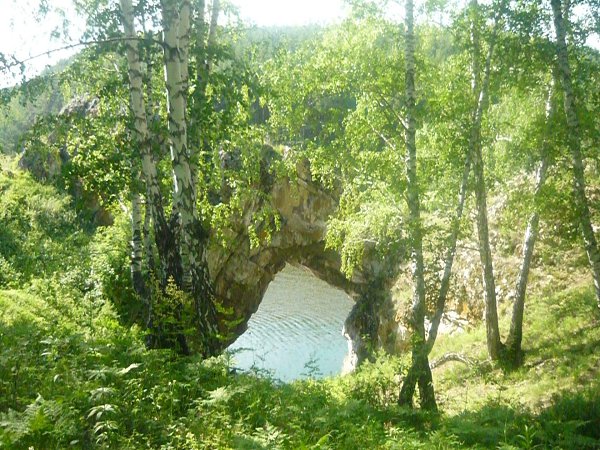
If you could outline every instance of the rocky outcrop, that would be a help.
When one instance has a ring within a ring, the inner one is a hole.
[[[55,184],[64,174],[63,168],[70,163],[75,154],[69,154],[67,147],[60,139],[55,129],[44,139],[50,144],[60,144],[36,146],[32,149],[26,144],[18,163],[19,168],[29,172],[36,180]],[[97,194],[86,189],[84,181],[78,178],[71,181],[70,193],[78,204],[91,216],[96,225],[106,226],[113,224],[113,218],[109,211],[102,206],[102,202]],[[74,98],[63,107],[58,114],[61,119],[67,121],[79,118],[95,118],[99,111],[99,98],[83,96]]]
[[[58,151],[53,151],[53,146],[36,147],[35,151],[30,151],[26,145],[18,163],[18,167],[29,172],[38,180],[43,181],[52,181],[61,174],[62,167],[69,162],[72,156],[67,151],[66,146],[63,145]],[[99,102],[99,98],[75,97],[61,109],[57,116],[68,119],[75,117],[83,118],[88,117],[96,117],[98,113]],[[55,143],[57,139],[56,132],[52,131],[45,139],[50,143]]]
[[[365,251],[361,267],[354,271],[353,279],[347,279],[341,271],[340,255],[324,246],[328,218],[337,210],[339,200],[336,193],[325,189],[312,179],[309,161],[301,158],[296,165],[295,176],[272,180],[266,187],[268,195],[258,195],[244,207],[244,211],[231,224],[226,240],[231,243],[225,248],[217,243],[222,241],[213,236],[208,255],[209,267],[214,283],[218,300],[233,313],[227,318],[227,322],[237,324],[228,330],[231,337],[227,344],[244,332],[251,315],[257,311],[268,286],[275,276],[287,263],[306,267],[317,277],[335,287],[342,289],[356,302],[345,324],[344,333],[349,342],[349,353],[346,366],[353,368],[359,360],[367,357],[373,349],[387,346],[387,341],[396,339],[395,333],[397,326],[394,321],[395,313],[390,294],[395,262],[380,261],[374,252]],[[281,226],[264,245],[253,247],[247,228],[252,224],[253,212],[264,206],[259,198],[267,198],[270,204],[280,217]],[[221,156],[231,166],[231,156]]]

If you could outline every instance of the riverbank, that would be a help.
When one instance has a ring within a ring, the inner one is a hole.
[[[348,449],[381,448],[597,448],[600,444],[600,327],[590,284],[585,283],[550,295],[532,298],[527,310],[525,366],[515,372],[506,372],[486,361],[482,325],[458,335],[443,337],[434,351],[433,360],[448,352],[469,353],[469,363],[451,362],[434,369],[434,381],[442,412],[436,416],[397,408],[398,376],[406,368],[407,358],[383,357],[349,376],[307,380],[284,384],[253,374],[231,374],[231,359],[226,355],[216,359],[181,358],[168,351],[145,351],[141,331],[122,327],[108,306],[96,310],[90,321],[81,310],[65,315],[66,301],[57,298],[55,302],[16,290],[0,291],[1,351],[0,436],[1,448],[162,448],[216,449],[331,448]]]

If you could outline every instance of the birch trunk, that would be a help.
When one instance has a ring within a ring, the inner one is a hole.
[[[489,228],[487,210],[487,189],[485,180],[481,138],[481,126],[488,95],[491,66],[491,62],[495,45],[495,32],[493,33],[486,61],[485,70],[473,117],[473,123],[469,140],[469,147],[473,157],[473,166],[475,178],[475,188],[477,212],[477,225],[480,257],[485,297],[485,306],[486,332],[488,352],[493,361],[501,358],[503,350],[499,329],[498,320],[496,290],[493,269],[492,253],[489,238]],[[479,6],[477,0],[471,0],[471,6],[476,21],[479,13]],[[481,79],[481,74],[476,72],[479,68],[479,64],[473,63],[473,80]],[[479,59],[480,48],[478,43],[474,48],[474,58]]]
[[[137,39],[133,22],[133,11],[131,0],[120,0],[125,34],[129,70],[130,96],[130,103],[134,121],[135,136],[142,159],[142,173],[146,183],[147,193],[147,204],[150,208],[155,229],[156,241],[158,245],[159,257],[161,261],[161,271],[164,275],[168,270],[168,266],[172,265],[171,261],[175,256],[169,246],[169,230],[164,215],[162,195],[160,191],[156,168],[151,151],[143,92],[142,74],[139,53],[135,45]]]
[[[180,22],[180,13],[175,0],[162,0],[163,37],[165,66],[165,77],[167,92],[170,144],[174,183],[173,200],[173,210],[178,220],[179,242],[179,253],[181,264],[181,286],[184,291],[191,292],[192,284],[192,272],[196,262],[194,252],[192,240],[195,217],[195,201],[193,184],[188,159],[187,143],[186,94],[183,88],[183,78],[182,73],[184,65],[182,51],[178,38]]]
[[[414,7],[413,0],[406,0],[406,39],[405,48],[406,70],[406,114],[407,128],[405,133],[407,184],[407,193],[409,212],[409,223],[412,245],[412,264],[413,292],[412,315],[411,320],[414,333],[413,338],[412,361],[411,367],[402,386],[399,397],[399,404],[403,405],[412,406],[416,380],[419,386],[421,405],[422,409],[437,410],[425,339],[425,290],[424,267],[418,178],[417,171],[416,128],[415,54],[415,43],[413,11]]]
[[[523,258],[515,291],[515,297],[509,335],[506,343],[508,354],[514,367],[520,365],[522,360],[522,331],[526,291],[531,262],[534,248],[539,232],[539,213],[537,209],[540,199],[543,186],[547,177],[547,172],[550,164],[549,145],[548,141],[553,118],[555,114],[554,85],[550,89],[546,105],[546,126],[542,146],[542,159],[537,170],[533,204],[534,210],[530,216],[525,234],[523,248]]]
[[[134,290],[141,298],[145,302],[147,302],[143,272],[144,246],[142,236],[142,224],[141,201],[140,194],[136,192],[132,188],[131,199],[131,229],[132,233],[131,250],[131,262],[130,266],[132,283]]]
[[[217,318],[214,293],[206,261],[206,241],[207,235],[196,215],[196,191],[190,163],[190,156],[188,152],[186,107],[187,103],[187,79],[188,75],[190,6],[189,1],[183,1],[179,10],[176,0],[161,0],[164,38],[165,76],[167,91],[171,155],[174,179],[173,205],[178,221],[179,251],[181,266],[181,277],[180,288],[191,295],[196,315],[192,320],[197,330],[197,335],[194,341],[199,352],[205,356],[210,356],[218,353],[220,346],[218,341]]]
[[[461,182],[455,216],[453,217],[444,266],[444,271],[440,283],[436,305],[436,310],[432,319],[427,341],[427,352],[431,352],[436,340],[440,323],[443,315],[456,251],[456,246],[460,229],[460,224],[463,214],[468,188],[469,175],[472,167],[473,153],[472,144],[467,150]],[[476,1],[471,1],[471,12],[473,16],[471,23],[471,39],[473,48],[471,64],[471,71],[472,79],[471,86],[474,99],[478,99],[475,108],[474,118],[482,114],[484,105],[481,101],[481,70],[480,66],[481,48],[478,18],[478,5]]]
[[[583,158],[581,151],[581,138],[579,121],[577,115],[576,103],[569,60],[568,49],[566,41],[566,28],[560,0],[551,0],[556,36],[556,46],[558,69],[561,79],[564,97],[564,108],[566,115],[568,131],[568,141],[573,167],[573,187],[574,199],[585,248],[592,272],[598,306],[600,309],[600,253],[592,224],[588,201],[585,191],[586,187]]]
[[[152,155],[148,129],[143,91],[142,72],[139,53],[135,45],[137,38],[134,27],[134,18],[131,0],[120,0],[121,9],[126,41],[131,108],[134,119],[135,136],[138,148],[142,158],[142,172],[146,183],[147,199],[147,205],[150,209],[154,227],[155,240],[160,261],[160,278],[162,285],[166,283],[167,275],[172,275],[178,266],[177,255],[173,248],[174,239],[170,229],[165,219],[156,167]],[[147,345],[152,348],[168,346],[172,346],[171,338],[166,334],[163,326],[154,320],[152,299],[148,301],[148,326],[150,333],[147,338]],[[179,332],[177,339],[180,344],[180,350],[187,354],[188,350],[183,337]]]
[[[460,229],[460,225],[464,210],[464,206],[467,195],[469,176],[471,169],[472,161],[471,152],[467,151],[459,192],[458,201],[455,214],[452,220],[451,229],[448,245],[445,257],[444,270],[441,280],[436,305],[436,310],[431,322],[427,340],[427,353],[430,353],[435,343],[437,336],[439,327],[443,314],[450,284],[450,279],[454,260],[456,253],[456,246]]]

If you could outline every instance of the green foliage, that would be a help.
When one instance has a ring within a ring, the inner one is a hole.
[[[360,400],[376,408],[391,408],[397,401],[397,397],[400,390],[400,381],[399,374],[404,373],[408,370],[407,360],[405,354],[401,357],[395,356],[391,356],[381,351],[376,354],[374,361],[365,361],[352,376],[342,377],[335,388],[338,389],[341,395],[347,395],[355,399]]]
[[[0,121],[0,151],[13,152],[22,141],[37,178],[53,184],[44,185],[8,166],[0,174],[0,448],[296,448],[597,448],[600,444],[597,313],[591,290],[583,287],[559,292],[582,277],[576,270],[586,262],[571,249],[578,236],[562,115],[551,124],[551,151],[555,164],[539,205],[531,205],[531,174],[539,159],[545,131],[544,102],[550,78],[548,63],[554,50],[545,37],[550,23],[538,1],[511,2],[493,65],[490,103],[481,133],[501,256],[514,256],[526,216],[536,207],[544,218],[540,262],[549,273],[551,287],[527,306],[526,366],[509,374],[483,361],[483,327],[453,338],[444,338],[434,352],[465,350],[478,362],[473,366],[434,372],[444,414],[433,416],[400,409],[395,403],[406,360],[381,355],[350,376],[283,384],[251,374],[233,374],[228,354],[214,359],[182,358],[169,351],[146,351],[137,323],[143,322],[141,301],[134,295],[129,277],[129,229],[127,216],[114,211],[115,225],[93,230],[72,207],[74,194],[82,188],[104,205],[113,205],[139,187],[132,166],[139,156],[131,141],[125,65],[119,44],[113,42],[82,52],[54,83],[40,77],[21,94],[16,90],[1,92],[8,112]],[[379,8],[386,2],[352,1],[353,19],[332,27],[280,32],[274,45],[255,46],[257,30],[247,43],[239,30],[220,30],[219,45],[209,51],[216,61],[202,102],[193,84],[190,105],[190,143],[200,153],[199,208],[208,228],[215,230],[222,247],[232,246],[236,232],[248,233],[253,248],[265,244],[282,224],[267,195],[276,179],[294,175],[297,163],[309,159],[312,177],[340,198],[340,208],[329,223],[327,245],[342,254],[342,271],[350,278],[368,254],[396,269],[407,257],[403,135],[403,29]],[[474,101],[469,74],[470,30],[467,11],[458,11],[451,26],[422,25],[418,28],[417,57],[419,179],[425,228],[429,286],[434,287],[468,142]],[[598,52],[581,48],[572,56],[576,91],[581,100],[582,146],[587,159],[592,213],[598,217],[600,171],[597,160],[600,108]],[[195,336],[189,324],[176,316],[193,317],[192,300],[171,282],[164,291],[154,286],[157,320],[177,333]],[[120,35],[116,2],[89,0],[77,2],[89,15],[89,37],[109,38]],[[166,136],[164,94],[157,89],[148,94],[151,130],[157,143]],[[148,39],[140,44],[145,62],[155,63],[144,78],[157,84],[162,79],[160,50]],[[55,114],[63,99],[99,98],[94,114]],[[165,196],[171,191],[166,144],[153,147]],[[573,24],[572,37],[577,44],[590,31],[584,22]],[[143,2],[152,21],[156,21],[156,2]],[[446,1],[426,1],[426,10],[442,8]],[[243,230],[230,230],[231,223],[244,216]],[[484,42],[490,31],[482,16],[480,25]],[[310,363],[306,368],[309,376],[318,370]]]
[[[28,174],[18,171],[7,170],[0,173],[0,262],[7,270],[0,274],[0,287],[12,287],[21,286],[31,280],[34,276],[41,277],[64,271],[67,267],[75,265],[75,261],[79,255],[78,249],[87,243],[89,238],[80,225],[79,220],[70,207],[70,198],[57,192],[55,188],[37,183]]]
[[[383,186],[367,180],[355,180],[354,190],[348,189],[341,198],[338,217],[330,219],[327,237],[327,247],[336,249],[340,252],[342,259],[342,270],[350,280],[355,268],[361,268],[362,263],[365,252],[374,252],[378,260],[402,260],[406,255],[408,246],[403,231],[403,205],[398,205],[395,200]]]
[[[551,365],[539,372],[537,364],[518,373],[502,373],[499,369],[471,370],[459,366],[435,374],[447,395],[456,395],[459,402],[464,395],[456,390],[471,389],[471,399],[456,412],[448,402],[448,411],[440,417],[397,408],[396,403],[400,380],[398,375],[407,369],[406,359],[381,355],[351,375],[321,380],[310,379],[285,385],[252,374],[232,373],[228,355],[211,359],[183,358],[170,351],[146,351],[141,332],[121,326],[108,305],[75,308],[65,291],[46,297],[15,290],[0,292],[0,443],[7,448],[214,448],[320,448],[343,449],[379,448],[383,449],[426,448],[596,448],[600,439],[597,382],[588,380],[588,387],[572,392],[564,387],[570,373]],[[547,321],[555,321],[554,315],[547,317],[533,313],[531,327],[535,341],[552,352],[565,343],[575,344],[570,353],[560,349],[565,365],[573,365],[573,358],[586,362],[590,371],[598,359],[590,346],[598,334],[578,331],[588,326],[583,318],[559,326],[560,332],[549,335]],[[547,301],[557,305],[552,314],[562,315],[594,306],[591,291],[573,290],[533,304],[535,309],[548,310]],[[557,395],[548,398],[543,407],[535,409],[513,399],[510,389],[535,389],[536,383],[550,381]],[[443,338],[441,351],[452,350],[453,345],[463,349],[475,343],[484,348],[480,332]],[[95,308],[91,325],[87,308]],[[90,300],[80,294],[78,302],[85,304]],[[458,376],[450,381],[449,374],[456,369]],[[594,317],[583,311],[589,321]]]
[[[61,92],[52,76],[48,75],[39,78],[23,85],[2,89],[0,96],[0,154],[12,155],[20,152],[22,136],[28,131],[37,118],[45,115],[58,113],[62,106],[63,100]],[[59,64],[55,69],[59,70]]]
[[[141,303],[133,291],[130,272],[130,246],[131,232],[130,225],[127,215],[114,213],[114,225],[107,227],[101,227],[96,230],[89,244],[87,251],[90,258],[90,266],[88,282],[91,286],[90,290],[86,293],[86,298],[97,303],[109,301],[123,322],[127,324],[143,323]]]

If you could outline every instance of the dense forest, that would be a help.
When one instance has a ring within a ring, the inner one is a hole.
[[[347,0],[348,16],[338,23],[297,27],[251,27],[238,17],[234,2],[211,0],[74,0],[72,7],[86,26],[75,55],[31,78],[25,77],[28,63],[14,54],[0,54],[0,72],[16,80],[0,93],[0,448],[322,449],[421,448],[600,448],[600,49],[600,2],[596,0],[402,0]],[[246,330],[270,283],[286,264],[301,266],[350,296],[354,305],[344,325],[351,373],[321,379],[308,367],[307,377],[286,384],[262,370],[240,370],[227,347]],[[49,12],[53,2],[40,2],[40,12]]]

